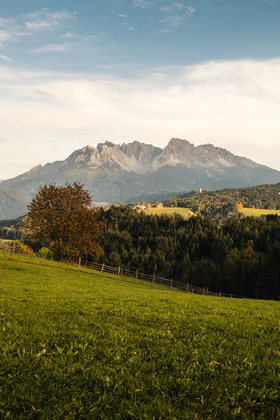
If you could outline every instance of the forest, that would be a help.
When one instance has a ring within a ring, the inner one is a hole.
[[[204,217],[196,217],[186,220],[179,216],[148,216],[142,212],[138,213],[128,207],[122,206],[113,206],[109,210],[99,209],[97,213],[102,227],[99,239],[99,244],[94,257],[95,261],[131,269],[138,269],[147,274],[157,274],[201,287],[206,287],[215,292],[230,293],[240,296],[276,299],[280,293],[280,218],[274,215],[263,219],[249,218],[228,221],[221,226]]]
[[[280,183],[276,184],[270,184],[253,187],[226,189],[215,191],[207,191],[207,190],[200,192],[193,191],[174,198],[170,198],[163,202],[164,206],[184,207],[189,208],[193,211],[207,217],[216,223],[221,224],[231,218],[237,218],[241,216],[238,212],[242,207],[250,208],[278,210],[280,209]]]

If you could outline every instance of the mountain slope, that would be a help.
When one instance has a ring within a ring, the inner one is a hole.
[[[0,182],[0,190],[14,188],[22,190],[30,200],[36,193],[40,186],[53,182],[60,184],[76,181],[81,181],[90,192],[95,202],[109,202],[132,201],[134,197],[149,195],[152,199],[162,192],[167,193],[184,192],[201,188],[216,189],[280,182],[280,172],[258,164],[248,159],[234,155],[227,150],[208,144],[197,147],[185,140],[177,139],[172,139],[164,149],[143,143],[135,142],[127,144],[118,145],[108,142],[98,145],[97,148],[90,146],[74,151],[66,160],[37,166],[31,170],[15,178]],[[5,214],[0,210],[0,218],[6,217],[7,210],[12,203],[5,200],[2,192],[2,207],[6,207]],[[22,215],[22,209],[14,210],[13,217]]]
[[[11,188],[5,189],[0,189],[0,219],[11,219],[16,218],[27,213],[27,204],[32,200],[32,196],[24,190]]]

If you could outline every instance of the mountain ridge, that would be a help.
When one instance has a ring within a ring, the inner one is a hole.
[[[225,149],[208,144],[196,146],[188,141],[173,137],[164,148],[156,147],[151,144],[136,141],[129,143],[115,144],[108,141],[99,144],[95,147],[88,145],[71,153],[65,160],[36,166],[29,171],[0,183],[0,190],[2,194],[0,202],[0,218],[6,218],[13,205],[15,194],[13,192],[13,200],[5,199],[4,189],[10,189],[24,191],[26,197],[34,197],[40,186],[53,182],[62,185],[68,182],[81,181],[91,194],[95,202],[129,202],[135,197],[148,195],[156,198],[161,193],[181,193],[201,188],[214,189],[229,187],[242,187],[270,183],[280,182],[280,172],[254,162],[246,157],[237,156]]]

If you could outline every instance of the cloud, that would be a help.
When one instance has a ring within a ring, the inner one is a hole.
[[[12,38],[11,34],[6,31],[0,30],[0,47],[3,47],[3,43],[6,41],[7,41]]]
[[[17,41],[20,37],[30,36],[31,34],[30,32],[26,32],[20,24],[17,24],[17,21],[14,19],[7,18],[9,19],[0,18],[0,27],[4,28],[0,31],[0,46],[3,46],[3,42],[6,41]]]
[[[14,60],[4,55],[0,54],[0,60],[7,61],[5,62],[10,62],[14,61]]]
[[[186,14],[189,15],[195,12],[197,10],[191,6],[189,6],[188,8],[187,6],[187,10]]]
[[[53,28],[62,24],[63,22],[68,21],[75,19],[74,15],[66,10],[56,11],[52,11],[46,8],[37,12],[20,15],[15,19],[13,18],[4,18],[0,17],[0,47],[3,47],[3,44],[7,42],[18,42],[21,38],[26,37],[30,37],[36,32],[45,30],[49,30]]]
[[[76,39],[79,38],[79,35],[75,34],[77,33],[68,32],[66,33],[63,35],[62,34],[62,38],[69,39],[74,39],[72,38]]]
[[[188,16],[195,12],[195,9],[191,6],[185,7],[184,3],[176,2],[172,2],[171,4],[160,7],[160,11],[163,12],[172,12],[172,15],[167,16],[167,17],[160,20],[160,23],[164,23],[167,27],[165,31],[166,33],[170,26],[171,27],[176,27],[181,25],[186,21]]]
[[[236,154],[246,156],[256,161],[279,169],[280,142],[279,110],[280,104],[280,59],[263,61],[249,60],[204,62],[199,65],[153,69],[148,73],[135,75],[134,79],[127,80],[108,75],[27,72],[7,66],[0,66],[1,111],[0,116],[1,136],[9,140],[9,148],[2,147],[0,155],[1,177],[5,178],[25,171],[38,164],[66,158],[73,150],[88,144],[94,145],[105,140],[121,143],[136,140],[162,146],[166,145],[171,137],[179,137],[187,139],[195,144],[209,143],[226,148]],[[13,152],[13,159],[18,162],[16,166],[11,164],[11,148]],[[44,149],[47,142],[51,150],[46,154]]]
[[[66,53],[68,52],[72,49],[80,45],[79,43],[69,43],[52,44],[48,44],[38,48],[34,49],[35,52],[46,52],[51,53],[49,52],[60,53]]]
[[[128,18],[128,15],[123,14],[119,14],[119,17],[126,18]]]
[[[55,21],[49,21],[37,20],[35,21],[25,22],[26,25],[28,29],[30,29],[34,31],[38,30],[47,29],[57,25],[59,23]]]
[[[176,2],[172,3],[172,4],[160,7],[160,10],[163,12],[165,12],[173,10],[183,10],[185,7],[185,5],[179,2]]]
[[[24,16],[25,20],[25,24],[27,28],[33,31],[37,31],[52,28],[60,24],[66,20],[70,20],[74,19],[74,15],[69,12],[65,10],[59,11],[52,11],[48,9],[42,9],[41,11],[33,13],[29,13]]]
[[[168,17],[161,20],[160,21],[161,23],[165,23],[174,27],[177,26],[179,26],[181,24],[182,18],[179,16],[168,16]]]
[[[16,20],[8,18],[9,19],[1,18],[0,16],[0,26],[7,26],[14,25],[16,24]]]
[[[153,2],[148,0],[134,0],[134,6],[139,8],[146,9],[150,9],[155,3],[155,1],[153,5]]]

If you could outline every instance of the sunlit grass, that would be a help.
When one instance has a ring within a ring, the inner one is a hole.
[[[280,210],[275,210],[259,209],[247,208],[243,208],[241,211],[241,212],[244,216],[251,217],[249,216],[259,217],[263,215],[273,214],[277,214],[280,215]]]
[[[280,378],[280,311],[278,302],[227,299],[185,294],[140,281],[84,271],[79,273],[77,267],[48,262],[41,266],[38,259],[23,259],[8,260],[2,257],[0,261],[0,418],[9,419],[182,419],[278,419],[280,414],[279,382]]]
[[[168,214],[166,215],[178,214],[185,218],[188,218],[194,214],[191,210],[187,208],[177,207],[164,207],[160,208],[152,208],[146,209],[143,211],[147,214],[152,215],[159,215]]]

